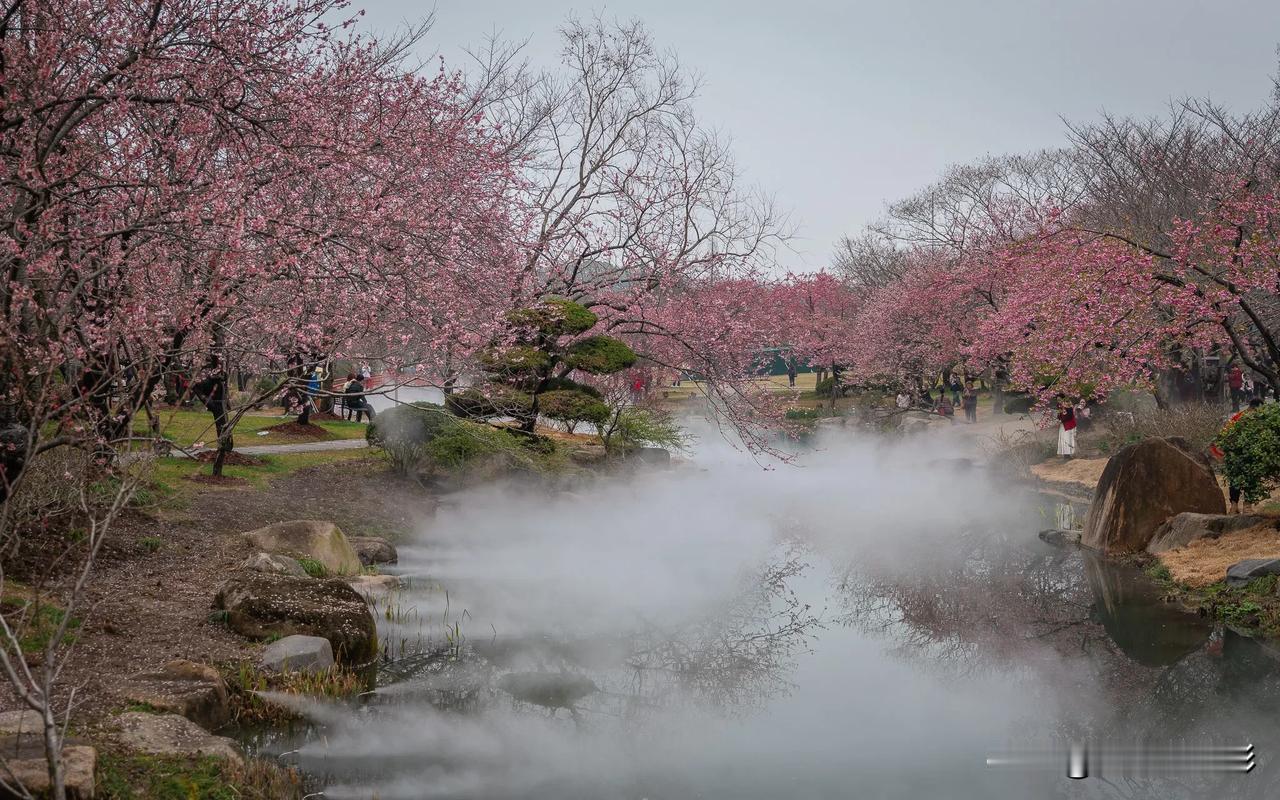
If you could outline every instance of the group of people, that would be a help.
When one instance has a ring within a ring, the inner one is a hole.
[[[978,390],[972,381],[961,382],[958,378],[953,377],[950,381],[939,387],[936,402],[928,388],[922,390],[918,405],[929,412],[953,419],[958,406],[962,409],[968,423],[977,423]],[[911,396],[904,389],[896,396],[896,406],[903,410],[910,409],[914,404]]]
[[[309,421],[310,414],[317,412],[316,399],[320,397],[323,384],[329,375],[319,366],[315,366],[302,381],[291,380],[287,383],[280,397],[284,410],[283,416],[297,415],[301,421]],[[341,406],[343,418],[360,422],[366,416],[371,423],[376,413],[367,398],[366,382],[372,377],[369,368],[365,366],[358,372],[349,372],[339,388],[336,406]]]

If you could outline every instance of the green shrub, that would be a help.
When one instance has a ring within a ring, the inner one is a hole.
[[[638,360],[635,352],[625,343],[613,337],[599,335],[585,338],[571,345],[562,360],[571,367],[593,374],[602,375],[612,374],[632,366]]]
[[[1215,442],[1224,454],[1222,468],[1230,485],[1239,488],[1247,501],[1255,503],[1265,499],[1280,480],[1280,404],[1269,404],[1257,409],[1248,410],[1219,433]]]
[[[618,410],[613,420],[611,429],[605,432],[606,446],[615,447],[620,445],[624,448],[649,446],[684,452],[688,450],[694,439],[679,426],[672,414],[660,409],[637,406],[627,406]]]
[[[547,370],[551,363],[551,356],[542,350],[528,345],[516,345],[502,348],[488,348],[479,354],[479,362],[487,371],[504,376],[514,376],[534,374]]]
[[[576,335],[591,329],[598,321],[598,316],[579,303],[560,298],[549,298],[531,307],[514,310],[507,315],[508,320],[513,326],[533,328],[543,335],[551,336]]]
[[[602,425],[609,419],[610,411],[604,402],[588,393],[575,389],[562,389],[541,393],[538,398],[540,414],[548,418],[566,423],[585,422]]]
[[[488,383],[483,391],[473,388],[453,393],[446,398],[446,408],[459,417],[470,419],[485,419],[503,416],[520,417],[532,412],[533,398],[528,394],[497,383]]]
[[[819,397],[831,397],[835,384],[835,380],[831,377],[827,377],[822,380],[817,382],[815,386],[814,394]]]

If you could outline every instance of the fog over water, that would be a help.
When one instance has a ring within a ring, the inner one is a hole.
[[[273,745],[328,782],[325,796],[336,798],[642,798],[1199,797],[1272,797],[1276,773],[1264,749],[1252,775],[1071,781],[1064,776],[1067,741],[1203,740],[1275,743],[1275,661],[1189,617],[1155,605],[1132,585],[1134,578],[1040,543],[1035,535],[1053,516],[1038,498],[958,459],[976,454],[940,438],[877,443],[840,434],[801,452],[795,463],[764,468],[708,431],[690,460],[669,470],[616,477],[555,494],[517,487],[491,487],[449,496],[401,552],[399,571],[411,577],[411,588],[380,606],[380,638],[398,660],[381,671],[378,690],[361,706],[307,706],[320,735]],[[987,755],[1034,744],[1062,753],[1062,765],[1031,772],[987,768]]]

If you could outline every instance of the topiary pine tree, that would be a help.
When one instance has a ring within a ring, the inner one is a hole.
[[[602,424],[610,414],[598,390],[569,378],[574,371],[595,375],[609,375],[631,367],[638,357],[622,340],[605,335],[583,336],[598,324],[598,316],[580,303],[560,298],[551,298],[507,314],[508,334],[503,341],[484,350],[478,357],[487,377],[483,384],[448,397],[448,408],[458,415],[485,420],[505,415],[518,421],[520,429],[532,433],[540,416],[565,423],[570,429],[579,422]]]

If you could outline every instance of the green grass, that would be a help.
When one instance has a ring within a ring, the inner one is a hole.
[[[1244,586],[1232,587],[1222,581],[1201,587],[1192,587],[1173,581],[1167,568],[1158,563],[1146,567],[1146,574],[1167,590],[1204,614],[1231,625],[1244,632],[1255,635],[1274,636],[1280,635],[1280,598],[1276,591],[1280,576],[1269,575],[1254,579]]]
[[[301,780],[296,774],[262,762],[251,762],[244,771],[236,769],[222,760],[211,757],[192,758],[101,752],[98,763],[98,797],[104,800],[240,800],[244,798],[289,800],[302,794]]]
[[[332,450],[259,456],[264,464],[251,466],[225,465],[223,472],[224,476],[244,479],[257,488],[264,488],[271,478],[313,466],[346,461],[357,461],[370,458],[368,452],[361,450]],[[175,500],[181,506],[181,495],[197,486],[186,479],[195,474],[211,474],[211,465],[186,458],[163,458],[156,461],[151,477],[151,491],[162,497],[165,505]]]
[[[153,553],[159,550],[163,544],[163,540],[159,537],[155,536],[145,536],[138,539],[138,544],[146,553]]]
[[[158,412],[163,437],[185,448],[201,440],[211,447],[217,439],[212,417],[207,411],[194,409],[163,409]],[[283,418],[277,415],[247,414],[240,419],[233,432],[238,444],[247,445],[275,444],[302,441],[316,441],[274,433],[258,436],[257,432],[285,422],[296,421],[294,417]],[[313,423],[328,431],[332,439],[363,439],[367,427],[364,423],[330,420],[320,420]],[[134,418],[133,433],[139,436],[150,436],[146,415]]]
[[[297,559],[308,576],[315,578],[325,578],[328,574],[327,569],[324,564],[317,560],[307,557],[302,557]]]
[[[35,601],[29,589],[11,580],[6,582],[5,593],[0,599],[0,610],[14,629],[23,652],[30,654],[43,652],[66,615],[65,611],[52,603]],[[62,640],[65,645],[72,642],[81,623],[78,618],[72,617]]]

